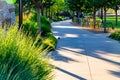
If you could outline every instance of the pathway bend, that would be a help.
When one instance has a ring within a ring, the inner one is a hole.
[[[85,30],[82,30],[80,27],[72,25],[70,20],[65,21],[57,22],[52,23],[53,28],[53,32],[54,34],[57,38],[60,37],[60,39],[58,39],[57,49],[54,51],[50,53],[51,57],[52,63],[56,68],[54,72],[55,76],[55,80],[120,80],[120,43],[114,40],[107,38],[108,34],[95,34]]]

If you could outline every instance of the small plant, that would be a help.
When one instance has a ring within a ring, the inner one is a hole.
[[[55,50],[57,42],[57,41],[53,34],[52,33],[48,33],[47,35],[46,33],[46,37],[43,41],[43,44],[44,48],[48,47],[49,45],[49,50]]]
[[[40,49],[43,47],[41,46],[37,46],[36,48],[35,44],[36,44],[38,40],[34,41],[33,41],[32,37],[24,35],[21,31],[18,31],[16,27],[11,27],[7,32],[4,30],[0,29],[0,80],[52,80],[52,74],[51,76],[52,68],[49,63],[48,59],[45,55],[45,53],[49,50],[47,50],[48,48],[43,49],[45,50]],[[39,37],[38,38],[39,40]]]
[[[116,40],[120,41],[120,31],[116,31],[112,33],[111,33],[109,37]]]
[[[58,16],[58,20],[60,21],[64,21],[66,19],[62,16]]]

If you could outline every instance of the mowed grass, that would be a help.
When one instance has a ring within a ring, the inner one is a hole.
[[[115,16],[113,17],[108,17],[106,18],[107,22],[111,22],[113,25],[113,27],[117,28],[115,29],[120,29],[120,17],[118,17],[118,25],[116,27],[116,20]],[[97,20],[101,20],[101,19],[97,17]]]
[[[116,18],[114,17],[107,17],[107,21],[110,22],[114,23],[113,24],[116,28],[120,28],[120,17],[118,17],[118,25],[116,27]]]

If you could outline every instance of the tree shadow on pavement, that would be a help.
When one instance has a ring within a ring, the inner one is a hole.
[[[70,25],[70,23],[67,23],[67,26],[66,24],[61,22],[60,24],[56,25],[54,25],[53,31],[54,31],[58,32],[53,34],[56,36],[60,36],[60,39],[58,41],[58,45],[56,50],[57,51],[52,54],[53,59],[66,62],[73,61],[77,61],[71,58],[67,57],[66,57],[60,54],[59,53],[58,50],[63,50],[72,52],[76,54],[79,54],[89,56],[97,59],[102,60],[106,62],[111,63],[117,66],[120,66],[120,60],[119,62],[113,59],[107,58],[100,55],[107,55],[105,56],[114,55],[116,56],[111,56],[118,59],[118,56],[120,59],[120,43],[114,40],[107,38],[106,34],[95,34],[91,32],[83,30],[80,29]],[[111,74],[118,76],[120,76],[120,72],[117,72],[111,71]],[[78,49],[82,49],[82,51],[75,51],[69,48]],[[61,58],[58,58],[59,56],[60,55]],[[62,71],[59,67],[58,69]],[[56,59],[56,55],[58,55],[57,57]],[[68,53],[67,53],[68,55],[70,54]],[[65,58],[67,59],[62,59]],[[60,27],[57,27],[58,26]],[[63,27],[64,26],[66,27]]]
[[[54,52],[50,52],[48,55],[54,60],[59,61],[67,62],[71,61],[78,62],[77,60],[70,58],[66,56],[64,56],[58,53],[60,52],[56,51],[52,51]]]
[[[88,80],[75,74],[65,70],[56,66],[52,65],[53,66],[58,70],[66,74],[75,78],[79,80]]]
[[[70,26],[70,22],[68,26],[67,26],[64,24],[61,25],[61,27],[54,27],[53,31],[57,31],[59,33],[54,33],[55,36],[60,36],[60,40],[59,38],[58,42],[57,51],[58,50],[64,49],[64,50],[73,52],[75,53],[89,56],[103,60],[117,65],[120,65],[120,62],[116,62],[106,58],[101,57],[103,56],[97,55],[100,54],[115,54],[119,55],[120,58],[120,48],[119,50],[120,45],[119,42],[117,46],[116,44],[117,42],[113,42],[115,41],[108,38],[105,38],[107,37],[102,35],[104,34],[95,34],[88,31],[82,30],[78,29],[80,28],[68,27]],[[79,52],[68,49],[67,49],[64,47],[79,49],[83,49],[83,51]],[[63,28],[62,26],[66,26],[68,28]],[[101,53],[100,52],[97,54],[96,50],[97,51],[101,51]],[[57,52],[53,54],[57,54],[59,53],[56,51]],[[59,24],[60,25],[62,22]],[[63,59],[58,59],[61,60]],[[115,45],[113,44],[115,43]],[[53,56],[55,55],[51,55]]]
[[[120,71],[109,71],[109,72],[119,78],[120,78]]]

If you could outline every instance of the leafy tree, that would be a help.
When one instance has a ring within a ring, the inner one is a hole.
[[[41,34],[41,27],[40,24],[41,26],[40,17],[40,7],[41,9],[43,2],[44,4],[44,0],[31,0],[30,3],[31,6],[36,9],[37,17],[38,29],[38,34]]]
[[[54,16],[58,18],[58,14],[62,11],[68,10],[67,9],[65,4],[65,0],[53,0],[54,2],[53,7],[52,5],[50,9],[51,11],[51,15],[55,14],[54,15]],[[57,16],[55,16],[55,15],[56,15]]]
[[[50,10],[51,6],[53,6],[55,2],[55,0],[45,0],[45,2],[42,7],[41,12],[42,15],[44,15],[44,11],[46,8],[46,18],[48,16],[47,14],[49,11],[49,18],[51,15],[50,16],[51,11]]]
[[[106,33],[107,32],[106,27],[107,26],[106,23],[106,16],[107,8],[111,7],[110,6],[110,4],[111,0],[102,0],[100,1],[101,5],[101,9],[102,7],[104,11],[104,22],[103,20],[104,24],[104,32]]]
[[[101,6],[100,0],[86,0],[85,5],[87,8],[92,9],[93,13],[94,24],[94,28],[97,26],[95,25],[96,23],[96,11],[99,10],[99,9]]]
[[[104,32],[108,32],[106,30],[106,15],[107,9],[111,8],[115,10],[116,16],[116,25],[118,20],[117,17],[117,11],[119,7],[118,7],[120,4],[120,0],[102,0],[101,3],[102,3],[101,8],[102,9],[103,9],[102,11],[101,9],[101,13],[104,9],[104,28]]]
[[[48,0],[22,0],[23,2],[23,7],[26,7],[30,9],[35,9],[37,16],[38,30],[38,34],[41,34],[41,24],[40,20],[41,22],[40,17],[41,10],[43,6]],[[18,1],[17,2],[18,4]]]
[[[111,5],[109,6],[113,9],[114,9],[116,16],[116,27],[118,24],[118,16],[117,11],[119,8],[120,4],[120,0],[111,0]]]
[[[84,4],[85,0],[66,0],[66,3],[69,9],[73,11],[77,11],[76,12],[78,19],[82,13],[82,12],[85,8],[84,9]]]

